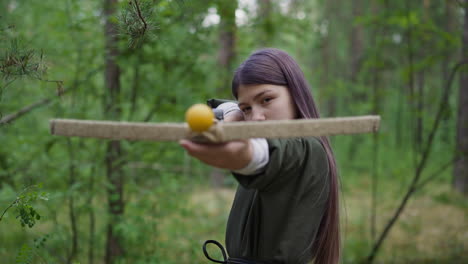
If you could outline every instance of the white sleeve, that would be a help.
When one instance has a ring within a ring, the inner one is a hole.
[[[238,170],[234,170],[233,172],[244,175],[253,175],[261,172],[269,161],[269,155],[268,144],[265,138],[255,138],[250,140],[250,144],[251,142],[253,154],[252,159],[248,165],[244,168]],[[241,111],[237,104],[233,102],[227,102],[219,105],[216,109],[220,109],[224,111],[223,112],[224,117],[231,113],[235,111]]]
[[[268,144],[265,138],[255,138],[250,140],[250,144],[251,142],[253,152],[252,159],[249,164],[245,167],[241,169],[232,171],[243,175],[253,175],[261,172],[265,167],[269,161],[269,157]]]

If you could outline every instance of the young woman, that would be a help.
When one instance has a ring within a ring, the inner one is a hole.
[[[306,263],[335,264],[339,262],[340,248],[338,182],[335,162],[328,138],[305,138],[273,139],[254,139],[242,141],[233,141],[217,145],[199,144],[186,140],[180,142],[190,155],[212,166],[230,170],[239,183],[227,225],[226,236],[226,247],[231,260],[223,263],[284,263],[299,264]],[[236,71],[232,83],[232,92],[237,101],[240,112],[236,111],[237,106],[223,104],[226,121],[244,120],[253,121],[312,118],[319,118],[319,114],[307,83],[299,66],[286,52],[276,49],[263,49],[253,53]]]

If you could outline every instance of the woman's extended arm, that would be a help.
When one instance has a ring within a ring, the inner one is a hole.
[[[200,144],[187,140],[182,140],[178,143],[192,156],[209,165],[224,169],[233,170],[237,170],[245,168],[249,164],[252,159],[252,147],[249,140],[234,141],[218,144]],[[230,102],[220,104],[217,108],[223,110],[225,122],[243,121],[243,115],[236,103]]]

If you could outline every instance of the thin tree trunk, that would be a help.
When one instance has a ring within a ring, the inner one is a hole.
[[[378,133],[373,133],[373,153],[372,168],[371,191],[371,215],[370,219],[371,223],[370,228],[371,237],[372,241],[375,241],[377,230],[376,226],[377,220],[377,206],[378,184],[378,168],[379,141],[379,137]],[[373,114],[378,115],[380,111],[379,106],[379,91],[378,87],[380,82],[379,81],[380,74],[378,69],[375,69],[374,75],[372,83],[373,91]]]
[[[237,30],[235,20],[235,12],[237,8],[237,1],[229,0],[221,0],[218,5],[220,17],[219,38],[219,43],[218,64],[221,70],[221,76],[222,76],[220,85],[218,87],[218,92],[222,93],[226,93],[226,90],[230,92],[231,71],[233,64],[234,59],[236,55],[236,32]]]
[[[261,37],[260,40],[260,44],[265,47],[271,45],[274,35],[273,13],[272,15],[273,7],[273,5],[271,0],[258,0],[259,10],[260,27],[262,31]]]
[[[411,25],[410,14],[411,10],[411,6],[410,2],[406,1],[406,18],[408,25],[408,26],[406,34],[407,40],[406,45],[407,43],[407,55],[409,70],[408,93],[409,91],[409,101],[410,105],[413,105],[414,101],[414,73],[413,75],[414,69],[414,61],[413,40],[413,29]]]
[[[467,196],[468,194],[468,74],[465,66],[465,71],[461,71],[460,85],[459,89],[458,104],[457,129],[456,140],[456,155],[460,155],[460,159],[455,162],[454,167],[453,188]],[[468,0],[464,0],[464,6],[465,10],[464,17],[462,52],[462,58],[468,57]]]
[[[78,246],[78,233],[76,219],[74,204],[74,196],[73,192],[70,192],[68,201],[70,222],[72,234],[71,235],[71,249],[67,259],[67,263],[72,264],[76,258]],[[67,138],[67,143],[69,155],[69,189],[72,190],[74,185],[76,181],[76,173],[74,151],[71,140],[70,138]]]
[[[334,71],[333,71],[331,66],[331,62],[336,61],[336,57],[334,58],[332,57],[337,55],[335,54],[337,53],[331,52],[335,48],[334,43],[331,38],[331,35],[328,30],[322,37],[321,42],[321,63],[323,70],[322,78],[320,82],[321,88],[325,91],[330,90],[327,88],[332,87],[331,79],[330,76],[333,76]],[[325,101],[327,116],[331,117],[336,116],[337,112],[337,100],[336,96],[330,93],[326,93],[326,95],[322,96],[324,103]],[[332,8],[334,7],[334,0],[329,0],[324,3],[324,20],[328,22],[328,26],[331,26],[332,21],[334,21]]]
[[[371,204],[370,229],[371,241],[375,242],[377,234],[377,220],[378,212],[377,214],[378,195],[379,173],[378,167],[379,155],[379,134],[374,132],[373,139],[373,150],[371,190]],[[379,66],[376,62],[381,60],[381,54],[380,50],[375,50],[373,56],[374,65],[371,69],[372,100],[372,114],[378,115],[381,111],[381,90],[382,86],[381,79],[381,74],[382,66]],[[381,41],[380,36],[385,36],[388,30],[385,24],[375,29],[372,33],[372,48],[377,49],[380,45]],[[388,0],[385,0],[382,8],[379,4],[380,3],[372,2],[371,10],[373,14],[379,13],[380,9],[384,11],[384,18],[388,17]]]
[[[398,86],[399,92],[398,90],[396,101],[397,99],[397,104],[395,116],[396,116],[395,121],[394,128],[395,126],[394,141],[394,145],[398,148],[400,148],[403,144],[403,128],[405,127],[403,115],[403,112],[405,112],[404,106],[406,105],[404,101],[405,101],[405,98],[406,92],[404,88],[404,85],[399,83]],[[386,9],[392,10],[392,8],[397,8],[399,7],[390,6],[390,3],[391,4],[395,5],[394,1],[392,1],[387,5],[386,3]]]
[[[404,96],[404,90],[403,85],[399,85],[399,90],[397,96],[397,106],[396,113],[395,126],[395,130],[396,130],[394,139],[395,139],[394,145],[399,148],[402,144],[402,140],[403,136],[402,137],[403,124],[402,126],[403,120],[402,115],[404,103],[403,104]]]
[[[425,75],[424,71],[420,71],[417,76],[417,94],[416,117],[416,121],[415,142],[417,151],[420,152],[423,141],[423,132],[424,128],[423,127],[424,105],[424,93],[425,79]]]
[[[122,162],[120,159],[122,152],[121,146],[119,141],[110,141],[107,146],[106,163],[107,178],[109,183],[108,192],[108,200],[109,220],[107,228],[106,257],[106,264],[117,263],[118,258],[124,256],[124,252],[120,235],[116,232],[115,226],[120,222],[124,212],[123,189],[123,179]]]
[[[87,202],[89,213],[89,234],[88,247],[89,245],[88,254],[88,263],[90,264],[94,264],[94,252],[95,242],[94,244],[95,238],[95,215],[93,207],[94,187],[95,176],[96,166],[93,166],[90,175],[88,189],[89,187],[88,194]]]
[[[350,36],[350,58],[351,56],[350,62],[351,66],[350,79],[352,83],[356,83],[358,81],[358,77],[361,67],[361,63],[364,46],[363,41],[363,29],[361,25],[353,23]],[[352,16],[351,21],[355,21],[359,17],[362,15],[362,5],[361,0],[352,0]],[[358,99],[363,99],[361,98],[355,98]]]
[[[140,85],[140,68],[141,64],[140,62],[142,59],[142,50],[136,50],[136,55],[138,59],[136,63],[135,63],[133,67],[134,71],[133,81],[132,86],[130,98],[131,102],[130,112],[129,117],[130,115],[129,120],[132,120],[136,109],[136,103],[138,95],[138,93]]]
[[[456,35],[455,31],[457,28],[457,6],[456,8],[457,3],[450,1],[444,1],[445,14],[439,23],[443,24],[446,32],[454,37]],[[444,59],[442,60],[441,67],[442,74],[443,78],[441,81],[441,87],[444,87],[444,83],[446,83],[449,77],[449,70],[450,64],[454,59],[454,54],[458,53],[457,50],[451,47],[446,47],[443,55]],[[453,135],[451,129],[444,129],[441,133],[441,137],[444,142],[449,141]],[[443,120],[446,126],[452,123],[452,121],[449,115],[446,115]]]
[[[417,144],[417,140],[416,127],[417,119],[416,121],[417,112],[415,90],[414,65],[415,55],[413,39],[413,28],[411,22],[410,15],[412,8],[410,1],[406,1],[406,18],[408,25],[406,34],[407,40],[407,55],[409,71],[408,76],[409,76],[408,85],[408,97],[410,113],[409,117],[410,129],[411,137],[413,141],[413,159],[415,160],[417,152],[419,148]]]
[[[359,80],[359,76],[361,69],[361,63],[364,46],[363,41],[363,29],[361,25],[353,23],[351,27],[349,38],[350,42],[349,57],[349,63],[351,67],[350,75],[349,80],[353,89],[350,89],[351,93],[351,102],[358,104],[361,102],[367,101],[366,96],[363,92],[359,91],[358,86]],[[348,158],[351,162],[357,157],[356,153],[363,140],[363,137],[356,137],[351,143],[348,152]],[[352,6],[352,10],[351,17],[350,21],[356,21],[362,14],[362,0],[352,0],[351,4]]]
[[[109,185],[107,190],[108,200],[109,220],[107,226],[107,235],[105,261],[106,264],[116,263],[117,259],[125,254],[122,245],[122,241],[119,235],[116,231],[115,227],[119,222],[124,213],[123,185],[124,183],[122,165],[122,149],[119,141],[108,141],[105,159],[106,174]],[[115,9],[117,4],[117,0],[104,0],[105,29],[105,85],[107,92],[105,99],[105,108],[106,118],[112,120],[120,120],[121,110],[119,97],[120,95],[120,69],[116,61],[119,54],[117,47],[117,28],[112,18],[115,14]]]
[[[416,121],[415,140],[415,147],[417,152],[420,153],[422,149],[421,149],[423,142],[424,126],[423,128],[424,120],[424,112],[426,109],[424,108],[425,88],[425,69],[421,69],[417,72],[416,77],[415,83],[416,87],[415,102],[415,117]],[[422,19],[423,23],[428,23],[430,18],[430,8],[429,4],[430,4],[428,0],[424,0],[423,5],[424,12]],[[417,49],[420,57],[425,57],[426,53],[423,47]]]
[[[330,52],[331,46],[330,37],[328,34],[322,38],[321,51],[321,56],[323,71],[321,81],[321,87],[323,90],[327,90],[326,87],[331,87],[330,78],[330,56],[331,58]],[[336,96],[328,94],[327,92],[327,96],[323,99],[326,103],[326,107],[327,115],[331,117],[336,116],[337,109],[337,103]]]

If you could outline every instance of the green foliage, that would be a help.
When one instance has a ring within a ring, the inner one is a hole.
[[[43,186],[39,185],[31,186],[24,189],[10,205],[5,209],[0,217],[0,221],[2,221],[4,216],[9,209],[13,209],[16,213],[16,218],[19,219],[20,223],[22,227],[28,226],[30,228],[35,225],[36,221],[40,220],[41,216],[32,205],[35,201],[40,200],[48,200],[48,194],[45,192],[41,192],[37,191]]]
[[[25,226],[31,227],[34,226],[36,220],[40,220],[40,215],[36,212],[32,206],[28,205],[20,205],[22,206],[18,206],[18,210],[19,214],[16,218],[20,218],[21,225],[24,227]]]
[[[30,245],[24,244],[21,248],[16,258],[16,263],[19,264],[30,264],[32,261],[33,256],[32,253],[33,249],[29,246]]]
[[[23,244],[16,257],[16,262],[14,263],[21,264],[28,264],[37,263],[36,261],[35,263],[35,258],[41,258],[39,254],[39,251],[44,247],[49,235],[45,235],[43,236],[38,238],[34,238],[32,245],[28,244]],[[43,259],[42,259],[41,263],[45,263]]]
[[[344,238],[344,263],[356,263],[368,253],[373,240],[370,235],[370,201],[373,177],[377,179],[378,231],[386,222],[410,182],[420,153],[415,146],[415,121],[422,118],[422,138],[425,143],[442,92],[445,88],[447,71],[456,63],[460,46],[462,11],[449,1],[423,1],[427,6],[404,1],[323,1],[272,1],[271,15],[264,17],[246,1],[238,1],[234,67],[259,47],[270,46],[285,49],[297,59],[311,84],[313,94],[323,116],[347,116],[372,113],[382,115],[382,126],[375,142],[373,136],[363,135],[331,137],[340,172],[345,204],[350,223]],[[105,44],[101,1],[39,1],[0,1],[0,79],[12,89],[0,89],[0,113],[11,113],[47,98],[51,102],[28,113],[10,124],[0,127],[0,212],[5,212],[0,221],[0,258],[6,263],[34,263],[40,253],[47,263],[61,263],[68,258],[73,237],[70,210],[74,212],[77,231],[78,253],[72,262],[89,263],[90,247],[94,248],[93,260],[103,259],[108,217],[108,189],[105,161],[105,140],[71,138],[71,150],[63,138],[50,136],[48,120],[54,118],[103,119],[106,113],[103,105],[109,95],[103,86]],[[221,0],[205,1],[142,1],[120,1],[113,21],[119,24],[120,53],[116,59],[120,68],[121,121],[182,122],[186,107],[213,97],[231,98],[229,84],[221,80],[226,71],[218,66],[220,24],[206,24],[207,15],[220,15]],[[209,184],[209,168],[186,155],[176,143],[122,142],[123,152],[119,160],[125,180],[124,192],[125,212],[116,229],[121,237],[127,254],[122,263],[200,263],[205,261],[201,249],[202,241],[213,238],[223,242],[225,224],[232,197],[204,196],[214,193]],[[415,237],[422,236],[434,215],[426,215],[423,220],[410,213],[397,229],[405,232],[388,240],[379,261],[383,263],[416,262],[426,255],[425,263],[454,263],[466,248],[462,236],[428,237],[428,241],[439,240],[440,253],[419,247]],[[456,94],[452,94],[427,167],[421,178],[425,179],[449,160],[454,146]],[[428,190],[420,191],[418,198],[427,197],[441,213],[466,211],[466,201],[447,190],[432,189],[429,183]],[[67,93],[57,96],[55,87],[47,82],[32,82],[19,76],[62,81]],[[433,180],[437,187],[450,186],[451,176],[449,167]],[[419,88],[410,91],[410,80],[415,87],[422,87],[422,107],[416,108]],[[18,196],[13,192],[43,181],[45,189],[32,187]],[[46,241],[39,238],[34,244],[29,242],[45,233],[55,234]],[[232,192],[236,181],[226,176],[228,192]],[[454,222],[449,228],[463,231],[467,227]],[[362,4],[358,13],[352,13],[353,4]],[[358,42],[350,38],[357,32],[362,33]],[[75,172],[75,179],[70,181],[71,166]],[[430,227],[440,232],[439,223]],[[38,202],[51,196],[47,204]],[[137,2],[143,21],[136,7]]]

